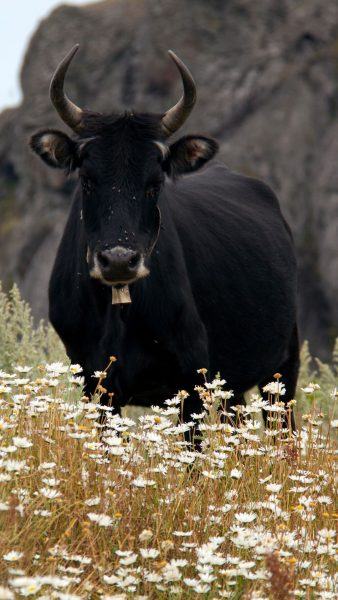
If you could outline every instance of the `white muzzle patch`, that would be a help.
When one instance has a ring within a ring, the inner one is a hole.
[[[136,281],[145,277],[150,273],[144,262],[144,255],[141,259],[137,270],[134,277],[130,280],[126,281],[109,281],[104,278],[97,260],[97,258],[94,254],[93,259],[93,263],[89,270],[90,277],[100,281],[107,286],[112,286],[112,304],[127,304],[132,302],[129,289],[129,284],[136,282]],[[91,255],[89,248],[87,248],[87,253],[86,258],[88,265],[90,265]],[[119,287],[115,286],[119,285]]]

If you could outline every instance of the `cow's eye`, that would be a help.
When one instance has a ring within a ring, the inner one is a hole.
[[[146,197],[151,199],[155,197],[157,192],[155,187],[151,187],[146,190]]]
[[[156,198],[158,195],[160,191],[161,187],[161,182],[159,181],[157,182],[155,182],[149,185],[148,186],[145,194],[147,198],[152,199]]]

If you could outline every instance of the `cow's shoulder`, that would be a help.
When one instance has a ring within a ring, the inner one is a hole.
[[[282,219],[278,198],[270,186],[258,179],[230,170],[224,164],[215,161],[197,173],[183,177],[175,182],[167,182],[166,187],[166,194],[169,204],[172,208],[175,219],[189,221],[198,217],[207,220],[216,216],[229,222],[232,216],[236,220],[241,214],[243,218],[247,217],[250,221],[259,223],[267,219],[280,223]]]

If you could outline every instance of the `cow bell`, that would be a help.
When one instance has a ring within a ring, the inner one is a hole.
[[[119,304],[126,304],[131,303],[131,300],[129,288],[128,284],[118,288],[114,287],[112,287],[112,305]]]

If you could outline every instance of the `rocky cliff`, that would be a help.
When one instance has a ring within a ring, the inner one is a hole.
[[[174,49],[190,67],[197,81],[199,94],[197,107],[185,127],[186,131],[214,135],[221,143],[221,157],[231,168],[266,180],[279,196],[283,211],[293,230],[299,257],[300,283],[300,315],[302,336],[309,339],[314,352],[325,357],[333,337],[338,333],[338,55],[338,6],[336,0],[259,0],[109,0],[85,6],[61,6],[40,24],[28,47],[21,72],[23,99],[21,106],[0,114],[0,277],[7,286],[16,280],[38,316],[46,316],[46,289],[52,262],[67,214],[74,182],[61,173],[47,168],[30,153],[27,146],[29,135],[40,126],[63,127],[48,101],[49,79],[59,61],[77,41],[82,46],[68,75],[67,90],[75,102],[99,111],[127,108],[161,111],[171,105],[180,92],[179,77],[165,53],[168,48]]]

